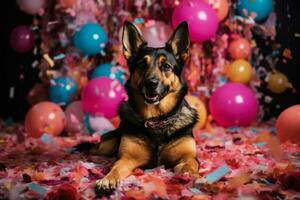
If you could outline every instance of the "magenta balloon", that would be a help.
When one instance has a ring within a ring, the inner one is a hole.
[[[16,51],[20,53],[24,53],[28,51],[33,48],[35,42],[34,35],[32,31],[29,27],[25,26],[19,26],[15,28],[14,28],[11,34],[10,41],[12,48]]]
[[[147,42],[149,47],[163,47],[170,37],[173,31],[172,27],[168,25],[163,22],[159,21],[155,21],[153,24],[149,25],[142,29],[142,33],[144,38]]]
[[[220,125],[224,127],[237,126],[246,126],[255,120],[257,115],[258,109],[258,102],[255,95],[250,88],[242,84],[236,83],[228,83],[216,89],[213,93],[210,100],[209,106],[211,114],[215,121]]]
[[[68,105],[65,111],[66,121],[66,128],[65,126],[66,131],[67,131],[71,133],[76,133],[84,130],[84,122],[83,124],[84,118],[84,114],[81,101],[75,101]]]
[[[209,5],[204,2],[200,0],[183,0],[174,10],[172,17],[172,24],[174,28],[182,21],[187,21],[189,26],[190,39],[195,42],[199,42],[207,40],[213,37],[216,33],[218,26],[218,19],[216,11]]]
[[[117,111],[120,104],[124,101],[126,97],[126,93],[124,87],[116,80],[111,79],[106,77],[100,77],[94,79],[90,81],[84,89],[82,93],[82,103],[84,112],[91,114],[95,116],[103,116],[110,119],[117,116]]]

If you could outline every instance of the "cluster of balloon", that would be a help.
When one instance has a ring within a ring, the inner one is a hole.
[[[297,143],[300,144],[300,105],[295,105],[293,106],[288,108],[281,113],[277,119],[276,124],[276,130],[277,136],[282,142],[289,141],[293,143]]]
[[[75,32],[74,37],[73,35],[73,40],[75,47],[79,49],[86,55],[94,55],[101,52],[105,47],[108,41],[108,38],[106,33],[102,26],[98,24],[94,23],[86,23],[81,27],[79,31]]]
[[[106,77],[99,77],[94,79],[93,79],[87,84],[82,93],[81,97],[84,112],[92,115],[93,116],[103,116],[109,119],[113,118],[117,116],[117,111],[119,106],[127,97],[124,87],[116,80],[111,79]]]
[[[46,101],[35,104],[27,113],[25,119],[25,129],[29,136],[37,138],[41,137],[44,133],[55,136],[57,136],[64,130],[65,124],[65,115],[61,107],[54,103]]]
[[[199,116],[197,124],[195,125],[195,129],[200,129],[204,128],[207,120],[207,112],[205,104],[198,98],[194,96],[190,95],[187,95],[185,98],[189,105],[196,110],[197,110]]]
[[[272,0],[239,0],[238,3],[237,9],[239,14],[240,15],[244,17],[249,17],[253,18],[256,22],[259,22],[265,20],[269,15],[272,12],[273,2]]]
[[[81,101],[75,101],[71,103],[70,103],[65,110],[66,121],[66,125],[65,130],[69,133],[77,133],[83,131],[84,131],[84,114]]]
[[[121,68],[110,63],[105,63],[96,67],[93,71],[91,75],[91,79],[93,79],[99,77],[107,77],[112,79],[117,80],[122,84],[124,85],[126,80],[126,76],[125,71]]]
[[[148,22],[142,30],[142,34],[145,40],[146,40],[149,47],[155,47],[155,48],[159,47],[163,47],[170,37],[173,31],[172,27],[160,21],[156,21],[152,20],[153,21]]]
[[[230,64],[228,69],[227,71],[227,75],[230,81],[233,82],[246,84],[250,82],[252,78],[252,68],[251,64],[247,61],[250,57],[251,53],[251,47],[250,43],[247,39],[243,38],[239,38],[235,39],[229,44],[228,51],[231,57],[234,61]]]
[[[201,42],[209,39],[215,36],[218,26],[218,22],[219,22],[216,11],[212,7],[206,3],[202,1],[198,0],[183,0],[174,10],[172,17],[172,24],[174,28],[183,21],[188,21],[190,39],[195,42]],[[206,28],[199,28],[204,27]]]
[[[20,9],[24,12],[28,14],[32,14],[32,15],[36,14],[42,9],[43,9],[46,4],[46,0],[17,0],[17,3]]]
[[[58,77],[51,82],[51,85],[49,89],[49,97],[51,101],[60,105],[66,105],[70,103],[73,99],[75,96],[77,92],[77,83],[72,79],[68,77]]]
[[[274,72],[276,73],[272,73],[269,77],[268,84],[267,88],[273,92],[273,93],[278,94],[283,93],[286,89],[291,87],[291,83],[290,85],[288,78],[283,74],[279,72]]]
[[[231,63],[227,71],[227,75],[230,81],[238,83],[246,84],[250,82],[252,78],[252,69],[251,64],[247,61],[243,59],[238,59]]]
[[[19,53],[23,53],[27,52],[33,48],[35,41],[34,34],[30,27],[21,25],[22,26],[19,26],[15,27],[11,33],[10,39],[10,43],[12,48]]]
[[[258,102],[255,95],[250,88],[242,84],[238,83],[228,83],[216,89],[213,93],[210,99],[209,106],[210,111],[212,116],[217,123],[218,124],[224,127],[239,126],[246,126],[255,120],[257,115],[258,109]]]

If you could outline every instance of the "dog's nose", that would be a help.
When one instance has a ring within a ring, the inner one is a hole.
[[[159,82],[159,80],[155,78],[149,78],[145,80],[145,83],[146,87],[151,88],[156,88],[158,86]]]

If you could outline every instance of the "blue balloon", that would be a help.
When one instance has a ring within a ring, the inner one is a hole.
[[[49,97],[51,101],[60,105],[65,105],[69,104],[72,100],[72,98],[76,95],[77,89],[77,83],[72,79],[68,77],[60,77],[55,79],[54,79],[53,83],[50,88],[49,91]]]
[[[79,31],[75,32],[74,37],[73,35],[73,40],[75,47],[81,50],[84,54],[89,55],[94,55],[102,51],[106,45],[108,41],[108,38],[106,33],[102,26],[98,24],[94,23],[88,23],[84,25],[83,25]]]
[[[96,67],[93,71],[91,75],[91,79],[93,79],[99,77],[107,77],[112,79],[117,80],[122,84],[124,84],[126,80],[125,73],[118,67],[109,63],[105,63]]]
[[[244,8],[246,10],[248,14],[246,15],[251,16],[251,12],[256,13],[256,16],[254,20],[258,22],[263,20],[267,18],[271,12],[272,10],[273,4],[272,0],[239,0],[237,9],[238,9],[239,16],[240,15],[246,17],[244,11],[243,13]]]

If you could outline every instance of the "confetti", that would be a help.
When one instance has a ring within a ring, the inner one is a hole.
[[[15,97],[15,87],[10,87],[9,92],[9,98],[12,99]]]
[[[29,190],[31,190],[41,195],[45,195],[47,193],[47,189],[46,189],[40,185],[36,183],[30,183],[28,186]]]
[[[50,57],[48,54],[44,54],[43,57],[47,62],[48,63],[50,67],[54,67],[55,63],[54,62]]]
[[[251,178],[248,172],[240,172],[239,174],[234,177],[234,178],[229,181],[227,187],[230,189],[235,189],[243,185],[251,180]]]
[[[221,179],[222,178],[231,171],[229,167],[227,165],[223,165],[206,176],[205,178],[209,184],[211,184]]]
[[[64,58],[65,58],[65,54],[61,54],[63,53],[59,54],[53,57],[55,58],[52,59],[56,60],[60,60]]]
[[[39,62],[40,61],[36,60],[31,64],[32,68],[36,68],[38,66]]]
[[[236,127],[225,129],[211,125],[212,129],[199,131],[199,142],[197,146],[197,156],[200,164],[199,173],[203,178],[195,180],[183,174],[174,174],[171,169],[166,169],[162,166],[145,170],[136,170],[134,174],[122,181],[116,192],[106,198],[115,199],[137,197],[141,199],[157,198],[178,199],[183,195],[187,198],[196,199],[201,197],[205,199],[225,197],[233,200],[237,195],[242,197],[247,196],[253,197],[266,189],[276,188],[275,190],[289,198],[298,193],[292,190],[283,190],[291,187],[290,181],[297,180],[297,173],[288,174],[300,167],[300,146],[287,143],[280,144],[272,133],[275,125],[271,123],[255,127],[244,128]],[[35,193],[37,199],[52,190],[53,186],[59,187],[67,183],[75,183],[80,188],[78,192],[82,198],[89,196],[88,199],[94,199],[93,185],[97,179],[101,179],[110,169],[116,158],[108,158],[90,155],[76,151],[66,151],[82,141],[97,141],[92,135],[79,133],[73,137],[54,137],[45,133],[41,138],[25,138],[25,142],[18,144],[14,134],[1,134],[0,155],[1,159],[0,168],[0,186],[10,182],[10,190],[16,192],[12,199],[21,195],[28,198]],[[10,127],[2,128],[2,132],[13,131],[24,135],[24,128],[17,123],[13,123]],[[285,154],[279,162],[273,157],[279,153],[274,148]],[[218,145],[223,144],[222,148],[205,148],[214,144]],[[17,187],[16,182],[21,177],[22,181]],[[212,191],[223,195],[219,196],[212,195]],[[51,142],[55,142],[58,146],[52,147]],[[255,193],[250,194],[245,191],[251,190]],[[32,183],[29,190],[25,189]],[[280,175],[287,174],[286,178]],[[0,126],[5,123],[0,121]],[[241,191],[238,195],[235,191]]]

